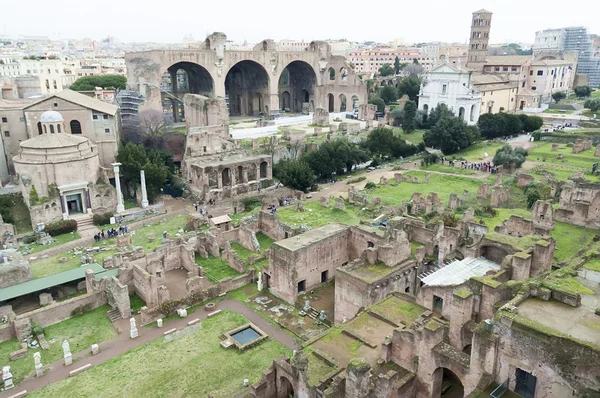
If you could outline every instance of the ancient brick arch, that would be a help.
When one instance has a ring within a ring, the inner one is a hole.
[[[454,390],[455,396],[464,396],[465,386],[465,378],[463,374],[463,370],[457,365],[452,367],[452,362],[449,362],[447,367],[440,367],[436,369],[433,373],[432,377],[431,396],[434,397],[441,397],[441,391],[444,380],[454,380],[460,384],[460,388],[462,388],[462,395],[458,392]],[[458,385],[453,385],[451,388],[457,389]]]
[[[344,57],[332,55],[328,43],[319,41],[311,42],[308,48],[303,51],[277,51],[276,46],[272,41],[266,40],[260,43],[251,50],[225,50],[226,35],[220,33],[214,33],[207,38],[204,45],[199,48],[176,50],[154,50],[125,54],[127,67],[129,88],[142,94],[145,98],[143,109],[162,109],[163,100],[173,95],[172,90],[164,84],[163,75],[173,69],[174,65],[183,66],[187,75],[191,74],[201,76],[198,81],[191,82],[194,87],[193,91],[224,98],[226,94],[226,79],[228,74],[236,64],[243,62],[259,64],[268,77],[268,83],[262,96],[262,109],[274,111],[280,108],[279,80],[286,66],[296,70],[296,80],[292,83],[298,88],[291,91],[291,108],[299,108],[306,103],[326,107],[327,94],[331,92],[336,98],[343,94],[349,99],[355,94],[362,105],[367,102],[366,85],[358,78],[353,69],[348,66]],[[337,72],[335,81],[329,81],[328,71],[331,67]],[[214,89],[208,90],[209,76],[212,80]],[[304,83],[310,80],[315,83],[312,89]],[[339,73],[342,69],[348,74]],[[260,101],[257,97],[251,101]],[[253,103],[252,112],[256,108]]]

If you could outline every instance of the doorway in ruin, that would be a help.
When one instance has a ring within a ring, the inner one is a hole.
[[[282,107],[281,109],[289,108],[292,112],[301,112],[303,108],[303,104],[314,100],[315,92],[315,88],[317,84],[317,76],[312,66],[304,61],[293,61],[284,68],[278,82],[278,91],[281,104],[290,104],[286,107]],[[287,94],[289,101],[285,102],[282,98]]]
[[[231,172],[229,168],[225,168],[222,172],[222,185],[223,187],[230,186],[232,183],[231,176]]]
[[[334,113],[334,97],[332,93],[328,94],[328,112],[332,113],[333,111]]]
[[[341,94],[339,98],[340,100],[340,112],[345,112],[346,110],[346,96],[343,94]]]
[[[464,398],[464,387],[457,375],[447,368],[438,368],[433,375],[433,382],[432,397],[439,398]]]
[[[277,398],[287,398],[294,397],[294,389],[290,381],[285,377],[280,377],[279,380],[279,387],[277,395]]]
[[[260,163],[260,179],[264,179],[267,178],[268,174],[268,163],[264,161]]]
[[[230,116],[247,116],[258,117],[262,113],[266,113],[263,98],[269,98],[269,78],[267,73],[263,66],[253,61],[246,60],[236,63],[228,72],[225,79],[225,90],[226,94],[229,98],[229,112]]]
[[[183,96],[188,93],[193,94],[197,94],[210,97],[214,95],[214,81],[211,75],[206,68],[198,64],[190,62],[178,62],[169,67],[162,77],[160,87],[162,100],[164,111],[172,113],[174,121],[178,122],[183,120]]]

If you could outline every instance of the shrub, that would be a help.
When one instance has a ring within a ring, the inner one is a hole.
[[[99,226],[110,224],[110,218],[114,216],[114,213],[110,212],[109,213],[99,214],[95,214],[94,213],[93,220],[94,225]]]
[[[246,212],[251,211],[257,207],[261,206],[262,204],[261,200],[258,198],[254,197],[251,197],[247,198],[241,199],[244,206],[244,209]]]
[[[44,331],[42,327],[36,322],[32,322],[32,326],[31,331],[33,336],[37,338],[39,335],[43,335],[44,333]]]
[[[36,205],[39,201],[39,196],[35,186],[33,186],[30,191],[29,197],[31,206],[32,205]]]
[[[444,226],[449,227],[456,227],[458,224],[458,219],[455,215],[451,214],[446,214],[443,216],[443,220]]]
[[[55,223],[47,224],[44,231],[50,235],[55,236],[73,232],[77,230],[77,222],[74,220],[68,219],[70,220],[62,220]]]
[[[373,189],[377,188],[376,184],[373,182],[369,182],[365,185],[365,189]]]

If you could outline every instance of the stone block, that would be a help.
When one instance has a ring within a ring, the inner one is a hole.
[[[320,126],[328,126],[329,124],[329,113],[325,108],[321,108],[317,107],[314,112],[313,117],[313,125]]]
[[[172,328],[174,329],[171,329],[163,333],[164,337],[165,336],[169,334],[173,333],[177,331],[177,328]]]
[[[120,247],[126,247],[131,246],[131,236],[128,234],[124,234],[126,235],[119,235],[117,238],[117,246]]]
[[[91,363],[87,363],[89,364],[84,365],[69,372],[69,376],[71,377],[80,373],[92,367]]]
[[[49,293],[42,293],[39,295],[40,305],[41,306],[49,305],[54,303],[54,301],[51,294]]]
[[[92,344],[91,347],[91,351],[92,355],[97,355],[99,351],[99,347],[98,344]]]
[[[197,318],[193,320],[188,322],[188,324],[187,322],[188,326],[191,326],[201,321],[199,320],[201,319]]]
[[[72,354],[70,353],[65,355],[64,356],[65,366],[68,366],[72,364],[73,362],[72,358]]]
[[[10,353],[9,356],[11,361],[14,361],[18,359],[22,358],[26,356],[28,352],[28,349],[26,345],[25,347],[18,350]]]
[[[67,257],[62,257],[59,259],[59,263],[66,263],[68,261]]]
[[[157,327],[162,328],[163,324],[163,319],[160,318],[156,320],[157,324]]]
[[[183,318],[187,317],[188,313],[187,315],[187,310],[185,309],[178,309],[177,312],[178,316],[182,318]]]
[[[222,310],[217,310],[213,312],[208,314],[207,317],[209,317],[209,318],[214,316],[222,312],[220,311]]]

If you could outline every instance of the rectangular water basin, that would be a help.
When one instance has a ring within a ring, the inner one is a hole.
[[[231,342],[240,350],[244,350],[253,346],[260,342],[268,337],[268,335],[255,325],[251,323],[244,325],[239,327],[224,334],[227,340]]]

